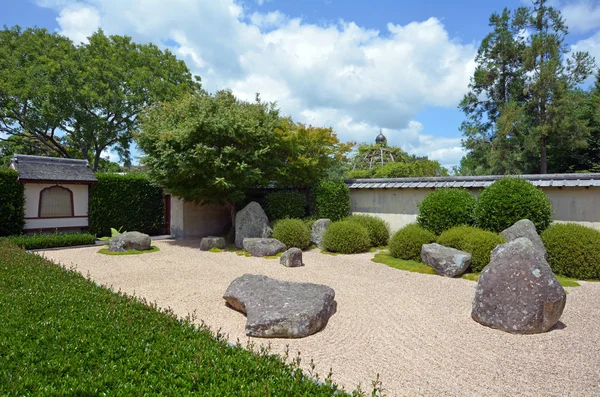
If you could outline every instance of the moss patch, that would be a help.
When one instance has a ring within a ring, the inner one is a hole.
[[[377,253],[372,260],[374,262],[381,263],[396,269],[419,273],[428,274],[436,274],[434,269],[422,263],[415,261],[409,260],[405,260],[392,257],[389,253],[385,252]]]
[[[129,250],[122,252],[111,252],[108,248],[104,248],[99,250],[98,253],[108,255],[116,255],[114,256],[123,255],[135,255],[151,253],[160,251],[160,249],[156,246],[150,246],[152,247],[148,250],[139,251],[137,250]]]
[[[462,275],[461,278],[468,280],[474,281],[478,281],[479,277],[479,273],[466,273]]]
[[[577,281],[576,279],[571,278],[559,275],[555,275],[560,284],[564,287],[579,287],[580,285]]]
[[[275,255],[271,256],[264,256],[265,259],[276,259],[280,258],[283,254],[283,252],[280,252]]]
[[[239,256],[251,257],[253,255],[249,254],[246,250],[236,250],[235,253]]]
[[[340,255],[339,254],[339,253],[327,251],[326,249],[322,249],[321,252],[323,254],[334,256]]]
[[[212,247],[209,251],[209,252],[218,253],[223,252],[224,250],[217,247]]]

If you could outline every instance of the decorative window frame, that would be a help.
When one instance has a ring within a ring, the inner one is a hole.
[[[48,219],[67,218],[74,218],[74,196],[72,190],[66,187],[57,184],[57,185],[47,187],[41,190],[39,194],[38,211],[38,218]],[[44,191],[55,188],[59,188],[68,191],[70,195],[71,205],[70,207],[71,211],[71,215],[67,216],[42,216],[41,214],[43,195]]]

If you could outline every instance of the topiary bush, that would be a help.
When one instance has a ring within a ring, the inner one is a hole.
[[[18,174],[15,170],[9,169],[0,169],[0,236],[18,235],[22,233],[25,222],[24,219],[24,207],[25,203],[24,186],[18,182]]]
[[[333,222],[338,221],[348,216],[350,212],[350,194],[348,186],[342,181],[323,180],[311,188],[311,215],[320,218],[328,218]]]
[[[566,276],[581,279],[600,279],[600,231],[574,223],[554,223],[540,235],[547,251],[547,259],[549,264],[554,272]]]
[[[290,191],[284,191],[280,192],[273,192],[266,195],[265,200],[265,211],[270,221],[274,221],[280,219],[290,218],[299,219],[305,217],[307,204],[306,196],[302,193]]]
[[[436,236],[431,232],[416,224],[409,224],[395,233],[390,240],[389,245],[390,254],[394,257],[406,260],[410,260],[421,261],[421,253],[422,245],[432,243],[436,241]]]
[[[478,198],[474,213],[476,226],[490,231],[499,232],[511,226],[516,222],[522,219],[530,219],[535,225],[539,234],[548,227],[552,221],[552,207],[547,195],[524,179],[513,177],[505,177],[483,189]]]
[[[480,272],[490,261],[490,257],[491,251],[498,245],[507,242],[502,236],[496,233],[469,226],[458,226],[445,231],[437,238],[437,243],[444,246],[453,248],[470,253],[472,257],[471,269],[475,272]]]
[[[280,219],[275,224],[273,228],[273,238],[274,238],[282,242],[288,248],[294,247],[296,248],[305,249],[309,247],[310,243],[310,230],[304,221],[297,219]]]
[[[131,231],[137,231],[151,235],[162,234],[165,226],[165,215],[164,196],[162,187],[150,181],[145,174],[128,174],[122,175],[114,174],[96,173],[98,182],[90,187],[89,208],[89,232],[99,237],[111,235],[111,227]]]
[[[339,221],[337,222],[332,222],[327,228],[324,234],[322,244],[327,251],[348,254],[363,252],[367,251],[371,246],[371,242],[367,229],[355,222],[345,221]]]
[[[345,221],[354,222],[364,227],[368,231],[371,246],[374,247],[384,246],[388,244],[390,232],[388,223],[377,217],[369,215],[359,214],[361,215],[353,215],[345,218]]]
[[[453,188],[442,188],[434,191],[426,196],[419,206],[419,212],[417,222],[420,226],[438,235],[444,231],[456,226],[463,225],[474,225],[474,210],[477,199],[465,189]]]

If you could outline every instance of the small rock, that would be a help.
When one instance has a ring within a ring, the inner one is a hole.
[[[471,254],[452,248],[451,248],[434,243],[432,244],[423,244],[421,252],[421,256],[423,263],[433,268],[439,276],[454,277],[462,275],[471,265]]]
[[[246,238],[266,238],[271,237],[272,230],[271,230],[268,218],[261,206],[256,202],[251,202],[236,214],[235,223],[235,246],[240,249],[243,248],[243,240]]]
[[[225,249],[226,247],[226,243],[224,238],[223,237],[219,237],[209,236],[210,237],[205,237],[201,239],[200,246],[200,250],[203,251],[210,251],[210,249],[214,248]]]
[[[324,233],[331,222],[330,219],[317,219],[313,224],[311,230],[311,243],[315,244],[320,247],[322,242]]]
[[[479,278],[472,306],[472,319],[484,325],[511,333],[526,334],[546,332],[558,322],[563,311],[566,301],[566,293],[556,278],[541,252],[529,239],[521,237],[495,248],[491,254],[491,261],[483,270]]]
[[[298,248],[291,248],[284,252],[280,259],[281,264],[287,267],[296,267],[305,266],[302,262],[302,250]]]
[[[247,336],[273,338],[299,338],[311,335],[323,329],[327,324],[329,319],[336,311],[335,293],[333,289],[327,286],[318,284],[281,281],[261,275],[253,275],[247,274],[235,279],[228,288],[223,297],[231,307],[245,314],[247,318],[245,329]]]
[[[534,245],[534,246],[542,252],[545,257],[546,255],[546,250],[544,245],[539,235],[533,222],[527,219],[523,219],[516,222],[515,224],[501,232],[501,235],[509,242],[521,237],[524,237],[530,240]]]
[[[276,239],[270,238],[245,238],[243,241],[243,248],[251,255],[256,257],[273,256],[277,254],[286,250],[286,247],[283,243]]]
[[[151,247],[151,239],[149,235],[134,231],[120,234],[112,238],[109,244],[109,252],[123,252],[129,250],[136,250],[140,251],[145,250],[149,250]]]

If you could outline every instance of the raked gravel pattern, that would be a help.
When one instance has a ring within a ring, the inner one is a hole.
[[[400,271],[371,261],[373,253],[331,256],[314,250],[304,253],[304,267],[286,268],[276,259],[250,258],[227,252],[215,253],[199,251],[199,240],[155,241],[161,252],[143,255],[111,256],[97,254],[97,247],[45,251],[41,254],[66,266],[74,265],[83,275],[89,275],[97,283],[156,302],[159,307],[170,307],[177,315],[184,316],[193,312],[214,330],[220,329],[233,342],[270,343],[275,353],[283,353],[288,345],[292,357],[300,350],[303,367],[308,368],[311,357],[322,376],[333,370],[333,380],[348,391],[359,385],[370,393],[371,382],[379,373],[386,395],[394,396],[600,396],[600,283],[582,282],[582,287],[568,288],[567,304],[558,326],[548,333],[533,335],[513,335],[479,325],[469,317],[476,282]],[[225,306],[222,296],[231,281],[245,273],[260,274],[284,280],[325,284],[335,289],[338,308],[323,331],[303,339],[259,339],[246,337],[244,332],[245,316]]]

